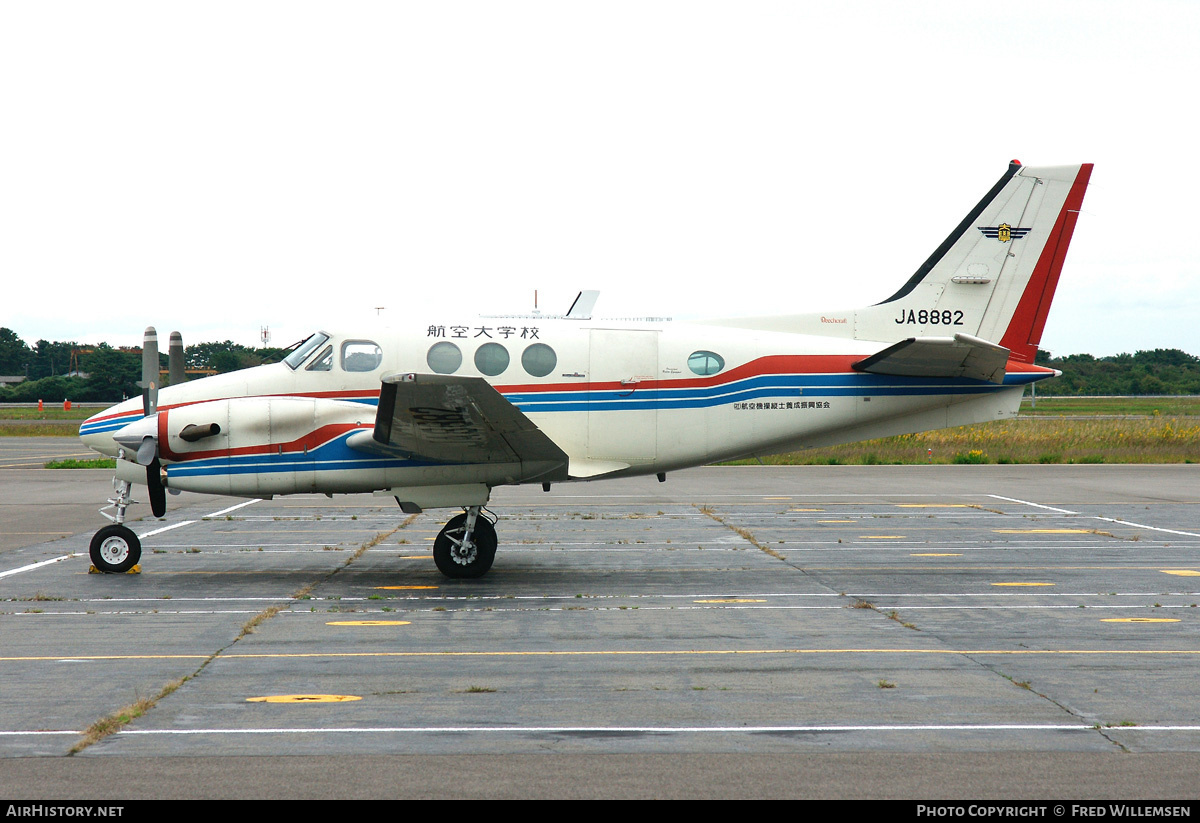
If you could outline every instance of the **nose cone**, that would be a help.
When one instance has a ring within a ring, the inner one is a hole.
[[[116,457],[121,447],[114,439],[113,435],[122,428],[144,417],[140,398],[135,398],[109,408],[85,420],[80,427],[79,434],[84,445],[93,450],[106,455]]]

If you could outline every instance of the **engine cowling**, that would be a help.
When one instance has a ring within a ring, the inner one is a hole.
[[[168,488],[187,491],[257,497],[314,490],[319,467],[346,451],[345,438],[359,429],[373,428],[375,408],[360,403],[307,397],[247,397],[205,402],[158,410],[158,440],[160,457],[166,468]]]

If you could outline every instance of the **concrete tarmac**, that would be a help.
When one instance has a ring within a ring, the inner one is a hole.
[[[1200,564],[1200,466],[984,466],[708,468],[652,479],[496,489],[492,501],[501,546],[492,572],[480,581],[449,581],[438,575],[428,551],[448,511],[406,517],[389,498],[300,496],[257,502],[181,495],[160,522],[141,504],[130,511],[144,548],[140,575],[88,575],[87,545],[110,487],[107,471],[38,469],[36,455],[80,449],[77,443],[0,439],[0,497],[5,501],[0,573],[0,793],[9,798],[266,797],[589,797],[1194,798],[1200,788]],[[144,698],[153,704],[117,732],[85,745],[88,726]]]

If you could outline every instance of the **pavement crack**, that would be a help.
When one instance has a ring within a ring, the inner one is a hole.
[[[709,506],[696,506],[700,512],[729,529],[766,554],[779,560],[786,561],[786,557],[757,540],[749,530],[735,526],[719,515]]]
[[[977,659],[968,653],[963,656],[982,668],[987,670],[1007,680],[1015,686],[1023,689],[1044,700],[1074,719],[1086,725],[1087,719],[1083,715],[1069,706],[1047,694],[1034,689],[1030,681],[1019,681],[1002,671],[997,667]],[[1130,751],[1126,746],[1106,732],[1104,727],[1097,723],[1091,723],[1092,728],[1108,741],[1123,752]]]
[[[234,647],[237,643],[292,604],[307,597],[316,586],[331,579],[340,571],[363,555],[367,551],[413,522],[419,515],[411,515],[393,530],[380,533],[365,543],[340,565],[321,577],[307,584],[288,597],[283,603],[270,606],[247,621],[237,636],[203,660],[192,673],[169,682],[152,697],[140,698],[134,702],[95,721],[84,731],[81,739],[68,750],[68,756],[76,754],[96,743],[120,731],[131,722],[143,716],[188,681],[198,677],[207,666]]]

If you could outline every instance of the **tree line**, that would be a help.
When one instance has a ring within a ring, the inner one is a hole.
[[[1059,378],[1038,382],[1036,391],[1038,395],[1050,396],[1143,395],[1200,395],[1200,358],[1177,349],[1152,349],[1097,358],[1089,354],[1074,354],[1061,357],[1052,357],[1040,350],[1035,363],[1060,370],[1063,374]]]
[[[12,329],[0,328],[0,375],[28,377],[26,381],[0,389],[0,402],[33,402],[40,399],[50,403],[60,403],[65,399],[83,402],[114,402],[140,393],[141,357],[139,351],[114,348],[105,343],[93,344],[39,340],[31,348]],[[1200,358],[1177,349],[1157,349],[1097,358],[1085,353],[1054,357],[1040,350],[1036,363],[1064,372],[1058,379],[1042,381],[1037,386],[1038,395],[1200,395]],[[228,341],[199,343],[185,348],[185,364],[187,369],[206,369],[222,373],[281,360],[289,350],[271,347],[251,348]],[[167,368],[167,352],[160,351],[160,367]]]
[[[0,376],[24,377],[26,381],[0,388],[0,402],[36,402],[59,403],[67,399],[80,402],[113,402],[140,394],[142,359],[139,349],[114,348],[106,343],[90,344],[73,341],[59,342],[39,340],[32,348],[11,329],[0,327]],[[223,373],[281,360],[287,353],[287,349],[272,347],[252,348],[228,341],[207,342],[185,347],[185,369],[208,370],[213,373]],[[168,357],[164,344],[159,355],[161,369],[167,369]]]

